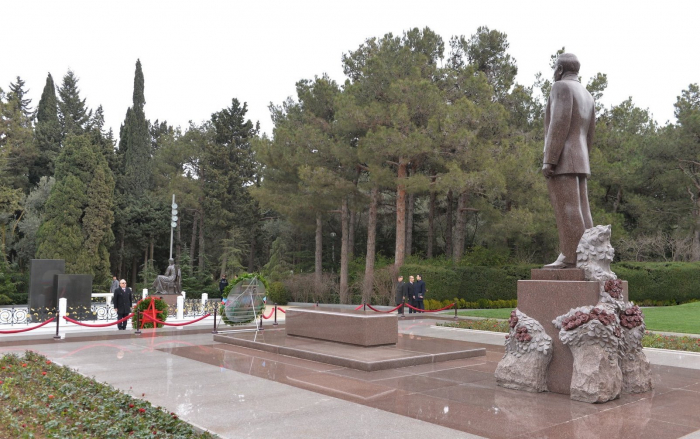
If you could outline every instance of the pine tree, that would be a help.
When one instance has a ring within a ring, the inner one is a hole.
[[[94,283],[99,283],[108,278],[110,270],[109,249],[113,244],[114,238],[111,228],[114,218],[113,206],[114,178],[98,145],[93,143],[89,134],[67,138],[64,147],[56,161],[55,184],[46,203],[45,212],[45,220],[37,234],[37,258],[65,259],[67,273],[88,274],[95,276]]]
[[[42,94],[37,111],[37,119],[35,131],[35,141],[37,148],[37,158],[29,177],[31,185],[37,184],[42,176],[52,176],[54,173],[54,163],[60,151],[62,136],[62,129],[58,113],[58,104],[54,82],[49,72]]]
[[[59,110],[59,117],[62,127],[63,137],[70,135],[79,135],[84,133],[88,127],[90,119],[92,115],[92,111],[88,110],[85,103],[85,99],[80,100],[80,91],[78,87],[79,78],[70,69],[63,79],[62,85],[58,88],[59,98],[58,104]]]
[[[8,94],[8,101],[12,101],[16,106],[16,110],[22,113],[26,120],[31,120],[33,117],[33,112],[30,106],[32,100],[25,97],[29,90],[24,90],[25,81],[24,81],[17,75],[17,83],[11,83],[9,87],[10,91]]]

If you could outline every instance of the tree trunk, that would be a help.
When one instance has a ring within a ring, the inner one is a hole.
[[[446,246],[445,249],[445,253],[447,257],[451,257],[452,253],[453,243],[452,237],[453,227],[453,193],[451,189],[450,189],[447,194],[446,224],[445,241]]]
[[[617,193],[615,200],[614,200],[612,212],[615,213],[617,213],[621,200],[622,194],[622,189],[623,188],[619,187]]]
[[[315,244],[315,260],[314,283],[314,289],[316,297],[320,297],[322,293],[322,260],[323,250],[322,252],[323,236],[322,234],[323,230],[322,212],[317,212],[316,217]]]
[[[198,271],[201,276],[205,271],[205,239],[204,235],[205,215],[204,209],[202,207],[201,213],[200,211],[201,216],[199,228],[199,246],[198,267]]]
[[[154,239],[155,238],[151,237],[150,244],[150,264],[149,268],[152,269],[154,269]]]
[[[468,193],[466,192],[461,193],[458,199],[457,216],[455,226],[455,238],[453,244],[453,262],[459,262],[464,254],[465,248],[466,218],[467,212],[466,212],[468,197]]]
[[[199,216],[197,211],[195,211],[193,217],[193,224],[190,247],[190,267],[194,268],[195,258],[195,250],[196,244],[197,230],[198,220]]]
[[[379,195],[379,190],[376,186],[371,189],[371,192],[367,230],[366,264],[363,288],[363,298],[365,302],[368,302],[373,293],[374,279],[374,272],[376,245],[376,237],[377,215]]]
[[[181,216],[185,214],[184,213],[183,211],[180,216],[179,215],[177,223],[176,246],[176,263],[179,265],[181,261]]]
[[[248,260],[248,267],[247,271],[250,273],[254,272],[255,251],[256,235],[257,230],[254,227],[253,232],[251,238],[250,244],[250,248]]]
[[[356,212],[351,210],[349,212],[349,242],[348,246],[349,252],[349,258],[351,261],[354,257],[355,233],[355,228]]]
[[[349,292],[348,288],[349,268],[349,228],[348,201],[346,196],[344,196],[342,201],[341,212],[341,249],[340,272],[340,299],[341,303],[349,303]]]
[[[406,226],[405,220],[406,216],[406,199],[405,180],[407,177],[407,164],[401,159],[399,160],[396,204],[397,208],[396,215],[396,234],[395,257],[395,266],[397,270],[404,264],[405,254]]]
[[[700,261],[700,193],[696,193],[695,198],[695,209],[693,212],[695,225],[694,230],[692,244],[692,262]]]
[[[226,275],[226,268],[228,260],[228,252],[227,252],[224,247],[224,251],[223,251],[221,264],[219,278],[222,278],[225,273]],[[231,235],[231,233],[227,231],[227,234]],[[237,245],[236,241],[235,243],[234,241],[234,246]]]
[[[132,277],[131,284],[132,288],[135,288],[137,283],[137,268],[138,268],[137,264],[137,260],[134,256],[134,258],[132,258],[132,262],[131,279]],[[149,285],[146,284],[145,287],[149,289]]]
[[[147,275],[148,263],[148,253],[149,249],[147,244],[144,253],[144,264],[143,268],[144,278],[144,284],[147,285],[148,283]]]
[[[124,233],[123,230],[121,234],[120,245],[120,249],[118,259],[118,276],[119,280],[126,277],[126,271],[124,267],[124,254],[125,240]]]
[[[436,193],[434,190],[430,192],[429,210],[428,219],[428,239],[426,257],[429,259],[433,257],[433,249],[435,237],[434,236],[434,219],[436,199]],[[433,177],[433,182],[435,181],[435,177]]]
[[[340,226],[341,230],[340,253],[340,303],[350,303],[348,291],[348,272],[349,266],[348,253],[349,255],[348,244],[350,244],[350,238],[349,234],[350,228],[350,224],[348,224],[348,198],[344,196],[340,210]]]
[[[412,243],[414,218],[415,198],[415,194],[409,194],[408,197],[407,207],[406,226],[406,251],[405,253],[408,258],[412,253]]]

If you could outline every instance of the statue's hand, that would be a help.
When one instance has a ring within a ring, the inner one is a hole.
[[[555,165],[554,165],[546,163],[542,165],[542,172],[545,177],[548,178],[552,177],[554,174]]]

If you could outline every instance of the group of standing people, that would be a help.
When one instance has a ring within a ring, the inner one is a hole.
[[[405,302],[414,308],[409,308],[409,313],[422,312],[412,309],[424,310],[424,299],[426,292],[426,286],[420,274],[414,276],[410,274],[408,282],[404,282],[404,277],[399,275],[398,279],[395,300],[397,306]],[[403,306],[397,310],[399,314],[404,314]]]

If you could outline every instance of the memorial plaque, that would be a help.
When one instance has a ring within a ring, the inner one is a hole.
[[[70,317],[76,320],[94,319],[91,313],[92,275],[74,274],[58,274],[54,276],[54,289],[57,304],[59,299],[63,298],[67,298],[67,311]]]
[[[30,264],[29,297],[28,301],[30,309],[39,310],[45,308],[56,308],[58,303],[54,289],[54,276],[58,274],[64,274],[65,270],[65,260],[43,259],[31,259]]]

